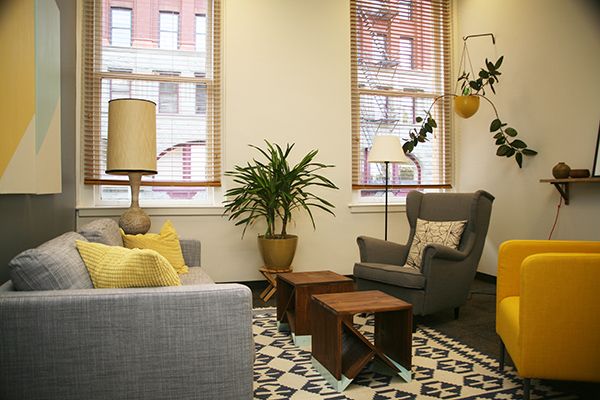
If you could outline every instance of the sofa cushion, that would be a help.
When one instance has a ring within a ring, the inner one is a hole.
[[[368,280],[375,281],[397,286],[418,289],[424,289],[426,278],[420,272],[411,267],[386,264],[361,262],[355,264],[353,273],[355,277]]]
[[[111,246],[123,246],[123,242],[117,221],[107,218],[100,218],[102,219],[97,219],[85,225],[77,231],[89,241],[96,243],[100,243]]]
[[[406,262],[406,266],[420,271],[424,248],[429,244],[440,244],[457,250],[467,221],[466,220],[458,221],[429,221],[418,218],[414,235]]]
[[[107,246],[103,244],[77,240],[76,245],[88,269],[95,288],[123,288],[142,287],[175,286],[181,285],[178,274],[167,260],[154,250],[144,249],[128,249],[118,246]]]
[[[184,285],[212,284],[214,284],[214,282],[210,276],[205,272],[203,268],[199,267],[190,267],[188,273],[180,275],[181,284]]]
[[[141,249],[151,249],[156,251],[168,260],[178,273],[185,273],[189,270],[185,263],[178,235],[170,221],[167,220],[163,225],[159,234],[153,233],[132,235],[126,234],[121,230],[124,246],[130,249],[136,248]]]
[[[76,248],[76,240],[87,241],[82,235],[74,232],[68,232],[32,249],[26,250],[14,257],[9,263],[9,274],[16,290],[26,291],[35,290],[53,290],[94,288],[85,265]]]

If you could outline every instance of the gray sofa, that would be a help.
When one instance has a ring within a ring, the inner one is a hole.
[[[200,266],[200,242],[191,240],[181,240],[186,265],[190,265],[190,273],[181,276],[182,286],[126,289],[71,288],[64,290],[16,290],[11,280],[0,287],[0,399],[9,399],[248,399],[252,398],[254,347],[252,332],[251,292],[246,286],[235,284],[215,284]],[[106,242],[106,237],[121,237],[110,231],[117,226],[104,220],[80,231],[89,241]],[[22,284],[15,268],[11,265],[11,276]],[[35,249],[24,255],[36,257]],[[103,231],[93,230],[94,226],[102,226]],[[56,259],[67,256],[56,253]]]

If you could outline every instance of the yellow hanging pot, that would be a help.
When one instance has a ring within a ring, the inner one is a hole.
[[[458,96],[454,97],[454,110],[456,114],[465,119],[470,117],[475,114],[478,110],[480,104],[480,100],[479,96],[469,95],[465,96]]]

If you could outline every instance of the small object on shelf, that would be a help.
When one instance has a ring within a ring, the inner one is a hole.
[[[563,162],[560,162],[554,166],[552,170],[552,174],[555,178],[560,179],[568,178],[571,169],[568,165]]]
[[[588,178],[590,175],[590,171],[587,169],[571,169],[569,173],[569,177],[574,178]]]

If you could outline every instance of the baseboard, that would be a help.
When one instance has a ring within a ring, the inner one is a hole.
[[[476,274],[475,278],[484,282],[490,283],[494,283],[495,284],[497,279],[496,276],[484,273],[477,271]]]

